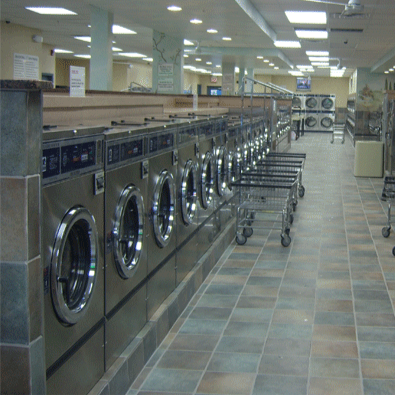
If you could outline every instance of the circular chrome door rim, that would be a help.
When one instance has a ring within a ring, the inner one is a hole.
[[[213,196],[212,197],[213,189],[213,180],[214,182],[213,175],[213,156],[209,151],[205,155],[202,165],[201,174],[201,195],[202,205],[204,209],[208,208],[212,202]],[[208,173],[209,168],[210,170],[210,177],[208,180]]]
[[[113,230],[114,258],[119,275],[125,279],[130,278],[134,275],[135,271],[134,269],[138,266],[141,257],[144,237],[144,206],[143,197],[140,191],[137,187],[131,185],[125,188],[120,197],[119,203],[116,209]],[[138,225],[137,234],[137,240],[132,241],[133,247],[134,251],[129,258],[125,256],[122,250],[124,246],[124,243],[128,243],[132,240],[127,240],[127,235],[122,234],[124,230],[126,220],[125,219],[127,212],[129,203],[133,198],[136,205]]]
[[[223,196],[227,187],[228,181],[228,169],[227,152],[225,147],[222,146],[218,149],[217,154],[217,162],[216,164],[217,172],[216,176],[217,180],[217,190],[218,196]]]
[[[87,209],[82,207],[76,207],[69,210],[63,219],[56,233],[50,268],[51,272],[50,277],[52,301],[56,312],[61,321],[69,325],[76,324],[86,313],[93,294],[96,282],[98,267],[98,234],[95,221],[93,217]],[[61,281],[62,258],[70,232],[79,221],[83,221],[87,227],[88,230],[86,235],[89,240],[90,252],[89,250],[90,264],[89,271],[83,294],[79,301],[78,306],[72,309],[68,305],[64,295],[64,287],[68,285]]]
[[[174,182],[173,177],[167,170],[163,170],[160,175],[157,183],[155,187],[153,202],[153,225],[154,233],[156,240],[158,244],[161,248],[166,247],[169,243],[172,234],[175,211],[174,186]],[[168,223],[165,230],[161,230],[161,224],[159,218],[160,215],[164,215],[160,211],[160,204],[163,191],[164,187],[168,183],[169,197],[169,202]]]
[[[185,166],[182,178],[181,191],[181,209],[183,221],[187,225],[191,224],[195,218],[197,205],[197,190],[196,167],[192,160],[188,160]],[[192,202],[188,200],[188,196],[190,176],[192,176]]]

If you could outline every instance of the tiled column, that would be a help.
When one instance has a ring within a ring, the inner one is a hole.
[[[1,322],[0,335],[1,369],[1,394],[45,394],[45,371],[43,325],[43,292],[40,250],[40,174],[42,123],[42,89],[51,87],[51,83],[36,81],[1,81],[0,177],[0,278]]]
[[[227,95],[225,96],[234,95],[235,93],[236,87],[235,68],[235,64],[233,63],[222,63],[222,95]],[[243,75],[240,76],[243,77]]]

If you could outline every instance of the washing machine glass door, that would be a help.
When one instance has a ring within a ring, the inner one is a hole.
[[[301,107],[301,99],[298,97],[293,97],[292,102],[292,106],[295,107]]]
[[[312,127],[316,126],[317,122],[317,119],[315,117],[309,116],[311,117],[307,117],[305,122],[308,127]]]
[[[232,191],[232,182],[236,181],[237,177],[237,174],[240,174],[240,165],[238,160],[237,153],[232,151],[228,156],[228,177],[227,186],[230,191]]]
[[[245,143],[243,146],[242,153],[242,157],[243,167],[245,168],[249,166],[251,162],[251,153],[250,149],[249,144]]]
[[[197,189],[196,168],[192,160],[188,160],[185,166],[182,178],[181,191],[181,208],[182,218],[185,224],[188,225],[192,223],[194,219],[196,214],[197,202]]]
[[[217,180],[217,190],[218,196],[223,196],[227,187],[228,173],[228,169],[227,155],[226,148],[224,147],[220,147],[217,152],[217,172],[216,176]]]
[[[50,268],[50,281],[52,301],[56,312],[59,318],[64,324],[71,325],[77,323],[86,313],[94,291],[98,270],[98,234],[94,218],[87,209],[79,206],[69,210],[63,219],[57,231],[55,239]]]
[[[317,98],[311,97],[307,99],[306,100],[305,104],[307,108],[312,109],[316,108],[318,103],[316,99]]]
[[[121,277],[126,279],[132,277],[135,272],[135,268],[139,265],[144,239],[144,205],[143,198],[140,191],[137,187],[131,185],[124,189],[120,197],[119,203],[116,209],[114,222],[113,233],[114,258],[117,270]]]
[[[214,182],[213,167],[213,157],[211,153],[207,152],[204,158],[201,171],[201,193],[202,207],[206,210],[210,205],[213,198],[213,186]]]
[[[328,129],[332,127],[333,125],[333,120],[329,117],[326,117],[322,118],[321,122],[321,126],[324,128]]]
[[[331,110],[333,106],[333,100],[330,98],[324,98],[321,103],[322,108],[325,110]]]
[[[155,238],[158,245],[162,248],[168,245],[172,234],[175,211],[174,183],[172,175],[166,170],[163,170],[160,175],[154,191],[153,208],[153,225]]]

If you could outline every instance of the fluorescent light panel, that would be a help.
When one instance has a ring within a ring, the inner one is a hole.
[[[195,24],[201,24],[202,22],[202,20],[198,19],[194,18],[196,19],[192,19],[191,18],[190,23]]]
[[[208,28],[207,33],[213,34],[218,33],[218,31],[214,29],[209,29]]]
[[[295,71],[291,70],[292,71],[288,71],[288,73],[294,76],[303,76],[303,73],[299,71]]]
[[[327,19],[326,12],[318,12],[320,11],[315,12],[293,11],[285,11],[285,13],[290,23],[299,24],[325,24],[327,23]]]
[[[54,52],[57,53],[73,53],[73,51],[61,49],[56,48],[55,50],[54,48]]]
[[[279,40],[281,41],[274,41],[274,45],[279,48],[301,48],[301,45],[299,41],[283,41]]]
[[[74,12],[61,7],[25,7],[25,9],[38,13],[42,15],[76,15],[78,14]]]
[[[222,40],[226,41],[230,41],[233,39],[229,37],[223,37]]]
[[[190,46],[196,45],[191,41],[186,39],[184,39],[183,43],[185,44],[183,45]]]
[[[139,53],[133,52],[128,53],[124,52],[126,53],[120,53],[119,55],[132,58],[145,58],[148,56]]]
[[[153,58],[143,58],[142,60],[149,62],[153,62]]]
[[[89,36],[74,36],[75,39],[86,42],[91,42],[91,37]]]
[[[74,56],[76,57],[90,59],[91,57],[91,55],[87,54],[75,54]]]
[[[309,57],[309,60],[312,62],[329,62],[329,57]]]
[[[295,29],[295,34],[296,34],[298,38],[305,39],[327,39],[328,37],[328,32],[325,30],[307,30]]]
[[[312,62],[312,66],[329,66],[329,63],[327,62]]]
[[[306,51],[306,55],[309,56],[328,56],[329,58],[329,51]]]
[[[213,76],[222,76],[222,73],[212,73]]]
[[[166,8],[170,11],[175,12],[181,11],[182,9],[181,7],[174,5],[170,6],[169,6]]]
[[[112,28],[112,33],[115,34],[138,34],[135,31],[128,29],[119,25],[113,25]]]
[[[122,48],[112,47],[112,51],[116,52],[120,52],[124,50],[120,49]]]

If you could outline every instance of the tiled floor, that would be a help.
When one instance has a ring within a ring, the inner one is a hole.
[[[288,248],[281,247],[279,231],[256,230],[244,246],[232,244],[208,277],[168,335],[129,390],[128,395],[190,394],[303,395],[395,395],[395,259],[392,255],[392,248],[395,244],[395,233],[385,240],[380,233],[386,222],[385,204],[380,201],[383,179],[355,178],[353,174],[354,149],[347,138],[345,144],[329,144],[329,134],[307,134],[293,144],[292,152],[307,152],[307,159],[303,182],[306,188],[306,195],[298,204],[291,231],[292,243]]]

